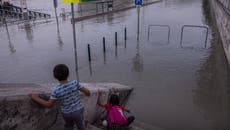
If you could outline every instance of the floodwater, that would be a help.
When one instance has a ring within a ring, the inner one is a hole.
[[[60,17],[59,33],[55,21],[44,24],[38,24],[29,29],[24,29],[19,26],[8,26],[8,34],[5,27],[0,27],[0,67],[1,83],[10,83],[14,82],[19,83],[29,82],[36,83],[47,83],[56,82],[52,75],[52,68],[59,63],[65,63],[71,68],[70,80],[78,77],[81,82],[115,82],[131,86],[134,90],[126,106],[131,109],[131,113],[136,116],[138,121],[167,130],[230,130],[230,111],[229,72],[219,36],[214,27],[210,21],[202,4],[202,0],[169,0],[140,8],[139,27],[139,34],[138,31],[138,13],[137,9],[133,9],[126,11],[107,15],[76,23],[77,53],[78,72],[75,71],[75,60],[72,30],[72,26],[69,20],[63,21]],[[207,43],[205,43],[206,36],[206,32],[205,28],[185,27],[183,31],[183,37],[181,42],[181,33],[183,25],[196,25],[209,27]],[[88,60],[87,44],[90,44],[92,60],[90,64]],[[106,38],[106,53],[103,53],[102,36]],[[114,33],[118,31],[118,44],[115,48]],[[124,28],[127,27],[127,41],[124,40]],[[149,40],[148,39],[148,29],[149,25],[155,25],[150,27]],[[168,25],[166,26],[154,26],[156,25]]]

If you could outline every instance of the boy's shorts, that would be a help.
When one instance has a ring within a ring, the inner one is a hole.
[[[74,129],[74,125],[75,123],[78,129],[79,130],[85,130],[84,123],[83,124],[84,118],[83,119],[84,108],[82,108],[77,111],[70,113],[63,113],[63,117],[65,121],[65,130],[72,130]]]

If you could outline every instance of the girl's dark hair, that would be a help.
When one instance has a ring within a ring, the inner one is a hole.
[[[55,78],[59,81],[67,80],[67,79],[69,75],[69,71],[68,67],[64,64],[59,64],[55,66],[53,70],[53,74]]]
[[[109,104],[112,104],[114,107],[114,105],[118,105],[119,107],[120,101],[119,96],[116,94],[112,94],[109,99]]]

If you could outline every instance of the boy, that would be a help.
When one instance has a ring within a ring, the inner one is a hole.
[[[52,90],[50,98],[48,101],[41,99],[38,94],[33,93],[29,94],[30,97],[37,102],[45,107],[49,108],[53,107],[58,101],[60,104],[61,112],[62,112],[64,120],[65,120],[65,130],[73,130],[74,128],[74,124],[76,124],[78,129],[79,130],[84,130],[83,117],[84,108],[83,107],[81,103],[78,90],[82,92],[87,96],[90,96],[90,91],[86,88],[80,85],[77,81],[73,80],[72,81],[68,81],[69,71],[68,67],[63,64],[59,64],[54,67],[53,72],[54,77],[58,80],[60,84],[58,85]]]

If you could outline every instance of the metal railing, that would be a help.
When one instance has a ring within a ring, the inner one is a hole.
[[[110,8],[113,8],[113,0],[110,0],[106,1],[100,1],[96,2],[96,12],[99,12],[99,4],[101,7],[103,13],[104,11],[104,7],[105,9],[106,7],[108,12]]]
[[[0,16],[4,17],[17,18],[22,19],[23,15],[22,15],[23,13],[22,8],[12,5],[8,6],[5,6],[1,5],[0,8]],[[45,18],[51,18],[51,15],[49,14],[39,12],[28,10],[28,15],[29,19]]]
[[[207,46],[207,41],[209,28],[207,26],[203,26],[191,25],[183,25],[181,29],[181,33],[180,42],[180,46],[183,47],[183,38],[184,28],[190,27],[191,28],[202,28],[206,29],[206,33],[205,42],[205,49]]]
[[[148,28],[148,41],[150,37],[150,28],[153,27],[161,27],[169,29],[168,30],[168,39],[167,37],[168,41],[167,39],[167,44],[169,44],[170,34],[170,30],[171,30],[169,25],[149,25]]]

